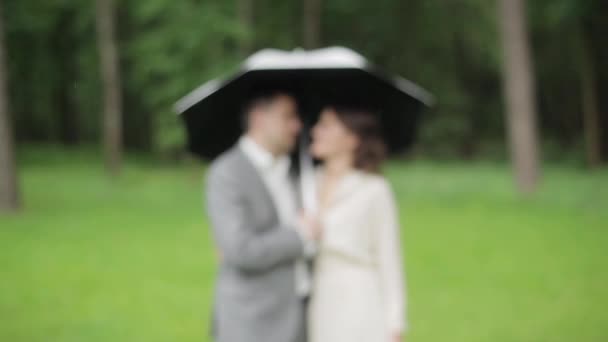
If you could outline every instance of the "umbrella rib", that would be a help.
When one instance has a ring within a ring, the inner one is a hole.
[[[427,106],[431,107],[435,104],[435,100],[434,96],[423,88],[416,84],[402,77],[398,76],[393,76],[393,79],[396,84],[401,90],[419,100]]]
[[[202,100],[220,89],[224,86],[242,75],[245,72],[241,72],[236,75],[232,77],[220,78],[213,79],[203,84],[186,95],[177,101],[174,106],[174,109],[178,115],[183,113],[196,104]]]

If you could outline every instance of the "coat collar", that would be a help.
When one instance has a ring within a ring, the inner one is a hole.
[[[339,203],[359,188],[359,186],[365,174],[361,171],[354,169],[347,173],[339,180],[333,193],[329,199],[327,205],[327,207],[322,209],[328,210]],[[317,169],[317,184],[320,185],[325,174],[325,170],[321,167]]]
[[[237,146],[232,149],[238,159],[240,164],[239,167],[247,176],[247,182],[255,188],[258,188],[255,190],[258,197],[259,196],[259,200],[271,204],[273,216],[274,220],[278,220],[278,211],[275,205],[269,190],[266,185],[261,172],[247,156],[243,150]]]
[[[290,158],[286,155],[278,157],[273,156],[270,152],[254,141],[251,137],[244,135],[239,140],[238,146],[255,167],[263,174],[272,170],[276,170],[282,173],[286,173],[289,171],[290,163]]]

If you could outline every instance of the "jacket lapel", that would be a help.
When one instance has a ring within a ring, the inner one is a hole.
[[[334,192],[329,199],[326,209],[330,209],[338,205],[342,201],[347,198],[359,188],[359,184],[361,179],[361,176],[358,171],[352,171],[352,172],[344,176],[344,178],[339,181]]]
[[[240,148],[237,146],[234,148],[240,162],[242,169],[242,173],[247,179],[247,183],[252,186],[258,194],[262,197],[259,199],[269,204],[272,208],[274,219],[278,220],[278,210],[275,205],[271,195],[264,181],[256,168],[253,164]]]

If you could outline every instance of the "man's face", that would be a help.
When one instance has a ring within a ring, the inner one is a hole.
[[[297,110],[297,105],[295,100],[289,95],[278,95],[271,100],[268,104],[261,107],[255,115],[254,129],[258,131],[268,146],[272,148],[275,153],[283,154],[288,153],[293,149],[297,141],[297,138],[302,126]]]

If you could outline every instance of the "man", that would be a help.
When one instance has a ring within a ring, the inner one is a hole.
[[[271,92],[255,98],[245,110],[245,133],[234,147],[217,158],[210,167],[207,180],[207,208],[221,260],[217,281],[214,314],[214,334],[217,342],[306,342],[305,301],[310,291],[310,281],[305,259],[314,253],[314,241],[319,235],[318,225],[304,217],[298,220],[296,200],[293,183],[289,175],[290,164],[289,153],[296,144],[301,125],[297,112],[296,101],[284,92]]]

